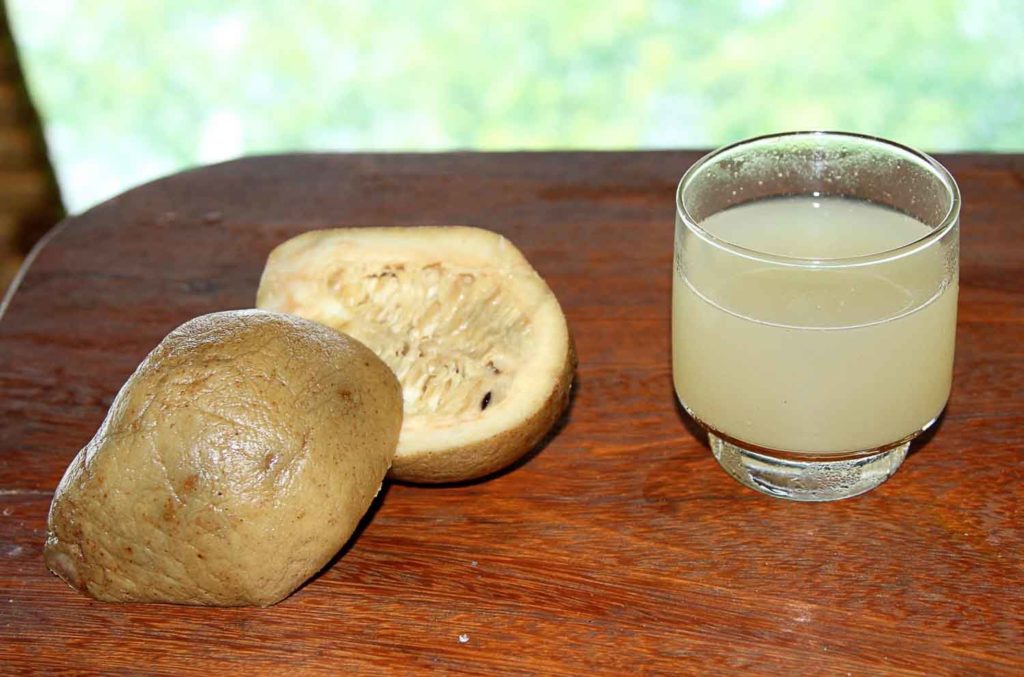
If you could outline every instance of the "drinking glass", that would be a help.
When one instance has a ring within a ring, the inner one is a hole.
[[[794,132],[755,138],[725,147],[702,158],[685,173],[677,190],[673,288],[673,374],[676,393],[684,409],[707,431],[712,451],[720,465],[742,484],[773,496],[802,501],[829,501],[862,494],[888,479],[902,463],[912,440],[936,421],[948,400],[952,376],[958,288],[959,191],[950,173],[927,155],[887,140],[841,132]]]

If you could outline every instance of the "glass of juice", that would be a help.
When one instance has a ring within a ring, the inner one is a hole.
[[[888,479],[903,462],[912,439],[934,423],[947,403],[952,378],[958,290],[959,191],[950,173],[929,156],[885,140],[844,132],[795,132],[752,139],[722,148],[697,161],[684,175],[677,190],[672,313],[673,374],[676,393],[683,407],[708,433],[711,449],[721,466],[741,483],[770,495],[800,501],[830,501],[862,494]]]

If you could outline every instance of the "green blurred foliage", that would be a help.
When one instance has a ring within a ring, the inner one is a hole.
[[[133,184],[182,167],[237,155],[295,150],[390,150],[708,147],[760,133],[799,128],[835,128],[877,134],[930,150],[1024,150],[1024,0],[905,0],[900,2],[784,0],[561,2],[548,0],[406,1],[251,0],[226,3],[193,0],[7,0],[34,96],[44,118],[68,205],[76,210]]]

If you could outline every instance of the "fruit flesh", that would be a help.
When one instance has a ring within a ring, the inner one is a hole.
[[[269,257],[258,292],[257,306],[303,316],[345,332],[365,343],[394,370],[402,384],[406,412],[391,476],[415,482],[460,481],[496,471],[522,455],[539,440],[566,406],[575,360],[567,325],[555,296],[518,250],[500,235],[476,228],[452,226],[407,228],[352,228],[309,232],[282,244]]]
[[[503,402],[514,379],[517,360],[523,354],[530,336],[531,322],[492,273],[463,270],[438,262],[349,265],[338,269],[328,281],[337,304],[329,315],[320,319],[370,346],[390,366],[402,384],[406,417],[430,416],[434,425],[475,418],[480,412]]]

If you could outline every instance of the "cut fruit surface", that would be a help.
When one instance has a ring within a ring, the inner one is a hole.
[[[257,296],[257,307],[294,314],[335,328],[370,346],[395,373],[402,385],[405,414],[391,474],[397,479],[414,482],[451,482],[477,478],[504,468],[535,446],[565,410],[575,366],[575,354],[566,321],[554,294],[518,250],[502,236],[476,227],[437,227],[350,228],[307,232],[280,245],[269,255]]]

